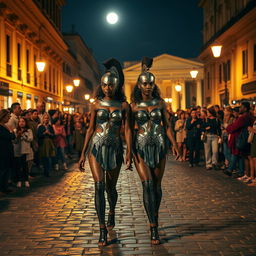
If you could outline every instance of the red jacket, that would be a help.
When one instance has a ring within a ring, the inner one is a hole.
[[[236,142],[237,138],[241,132],[244,127],[247,127],[252,125],[253,123],[253,118],[249,113],[245,113],[243,114],[231,124],[226,128],[226,129],[229,135],[230,134],[228,142],[228,147],[231,149],[231,153],[235,155],[238,155],[245,152],[239,152],[239,151],[236,147]]]

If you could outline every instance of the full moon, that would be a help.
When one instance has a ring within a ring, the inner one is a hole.
[[[107,22],[110,24],[116,24],[118,20],[118,15],[116,13],[112,12],[110,13],[108,13],[106,17]]]

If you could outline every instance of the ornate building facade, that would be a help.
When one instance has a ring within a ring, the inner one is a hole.
[[[245,98],[254,100],[256,96],[256,7],[256,0],[215,0],[209,1],[205,0],[201,0],[198,5],[203,8],[204,18],[204,25],[203,29],[204,45],[201,53],[199,57],[205,64],[204,87],[204,98],[207,105],[212,104],[219,104],[223,105]],[[222,45],[222,50],[219,58],[214,58],[211,51],[211,45],[218,44]]]
[[[76,55],[71,53],[69,46],[65,41],[61,32],[61,10],[66,1],[62,0],[28,0],[16,1],[2,0],[0,3],[0,108],[7,108],[14,102],[20,102],[22,108],[26,109],[35,107],[38,101],[46,101],[47,109],[54,108],[58,108],[62,109],[65,106],[66,84],[73,84],[73,79],[78,77],[80,64]],[[84,98],[75,98],[75,91],[72,95],[67,95],[69,103],[65,110],[70,111],[86,109],[86,103]],[[45,70],[38,73],[35,62],[42,59],[46,62]],[[81,82],[82,87],[88,86]]]
[[[155,57],[152,68],[150,69],[156,78],[156,83],[160,89],[162,98],[164,98],[167,102],[171,106],[173,110],[180,108],[185,109],[191,107],[191,106],[202,105],[202,100],[203,88],[202,84],[203,78],[203,65],[200,61],[181,58],[167,54],[162,54],[162,55]],[[138,76],[141,72],[141,62],[124,62],[125,88],[125,93],[129,102],[131,93],[137,81]],[[189,72],[193,70],[197,70],[199,75],[193,80]],[[181,91],[177,92],[175,88],[178,83],[181,87]]]

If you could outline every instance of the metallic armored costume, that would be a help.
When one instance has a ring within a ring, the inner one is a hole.
[[[135,148],[136,150],[144,160],[145,163],[151,168],[155,168],[156,166],[165,155],[166,153],[165,133],[164,129],[162,125],[162,113],[159,108],[155,108],[149,112],[146,110],[139,110],[135,112],[135,120],[138,126],[138,131],[135,137]],[[159,104],[159,100],[153,100],[150,102],[140,102],[137,106],[138,108],[143,107],[154,106]]]
[[[123,159],[123,148],[122,141],[120,135],[120,130],[122,123],[122,111],[118,109],[111,112],[103,107],[117,107],[121,109],[122,102],[101,100],[100,104],[102,108],[97,109],[96,120],[96,131],[93,136],[92,139],[91,151],[94,156],[96,160],[101,166],[106,171],[115,169],[118,165],[122,163]]]

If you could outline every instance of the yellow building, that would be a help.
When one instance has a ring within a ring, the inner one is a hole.
[[[156,83],[160,89],[162,98],[163,98],[172,106],[173,110],[175,110],[180,107],[184,109],[197,105],[202,105],[202,92],[203,68],[203,64],[197,60],[187,59],[182,58],[166,54],[161,55],[154,58],[153,67],[149,70],[156,76]],[[131,93],[137,81],[138,76],[141,72],[141,62],[124,62],[125,88],[125,93],[129,102]],[[198,71],[197,77],[193,80],[190,73],[193,69]],[[175,87],[178,83],[181,87],[181,92],[177,92]]]
[[[68,47],[63,40],[60,32],[61,8],[65,2],[61,0],[57,1],[49,1],[42,6],[42,1],[32,1],[28,0],[20,1],[9,1],[5,0],[0,2],[0,95],[0,106],[5,108],[10,107],[12,102],[20,102],[23,108],[34,108],[37,102],[42,100],[47,101],[47,108],[61,106],[62,90],[62,57],[67,51]],[[36,68],[35,62],[41,57],[46,61],[46,67],[44,72],[39,73]]]
[[[35,108],[38,101],[42,101],[46,102],[46,109],[55,108],[59,108],[71,112],[78,110],[82,111],[86,109],[88,104],[82,96],[81,98],[81,92],[85,92],[86,88],[93,87],[95,80],[89,73],[98,74],[99,70],[96,62],[89,50],[84,54],[85,50],[81,47],[73,48],[65,42],[61,30],[61,10],[66,1],[62,0],[28,0],[18,1],[2,0],[0,3],[0,108],[9,108],[13,102],[20,102],[22,109]],[[68,94],[65,86],[69,84],[73,85],[74,78],[80,78],[80,88],[75,87],[72,93]],[[46,64],[44,72],[38,72],[35,64],[40,59],[44,60]],[[87,73],[80,72],[84,66],[81,60],[82,58],[90,60],[86,68],[88,69]]]
[[[211,1],[205,0],[201,0],[199,6],[203,8],[204,18],[204,44],[203,49],[199,57],[205,64],[204,98],[207,104],[224,104],[226,99],[230,104],[232,100],[249,99],[254,99],[256,96],[256,12],[256,0],[215,0]],[[211,51],[211,45],[218,44],[222,45],[222,50],[219,58],[214,58]]]

